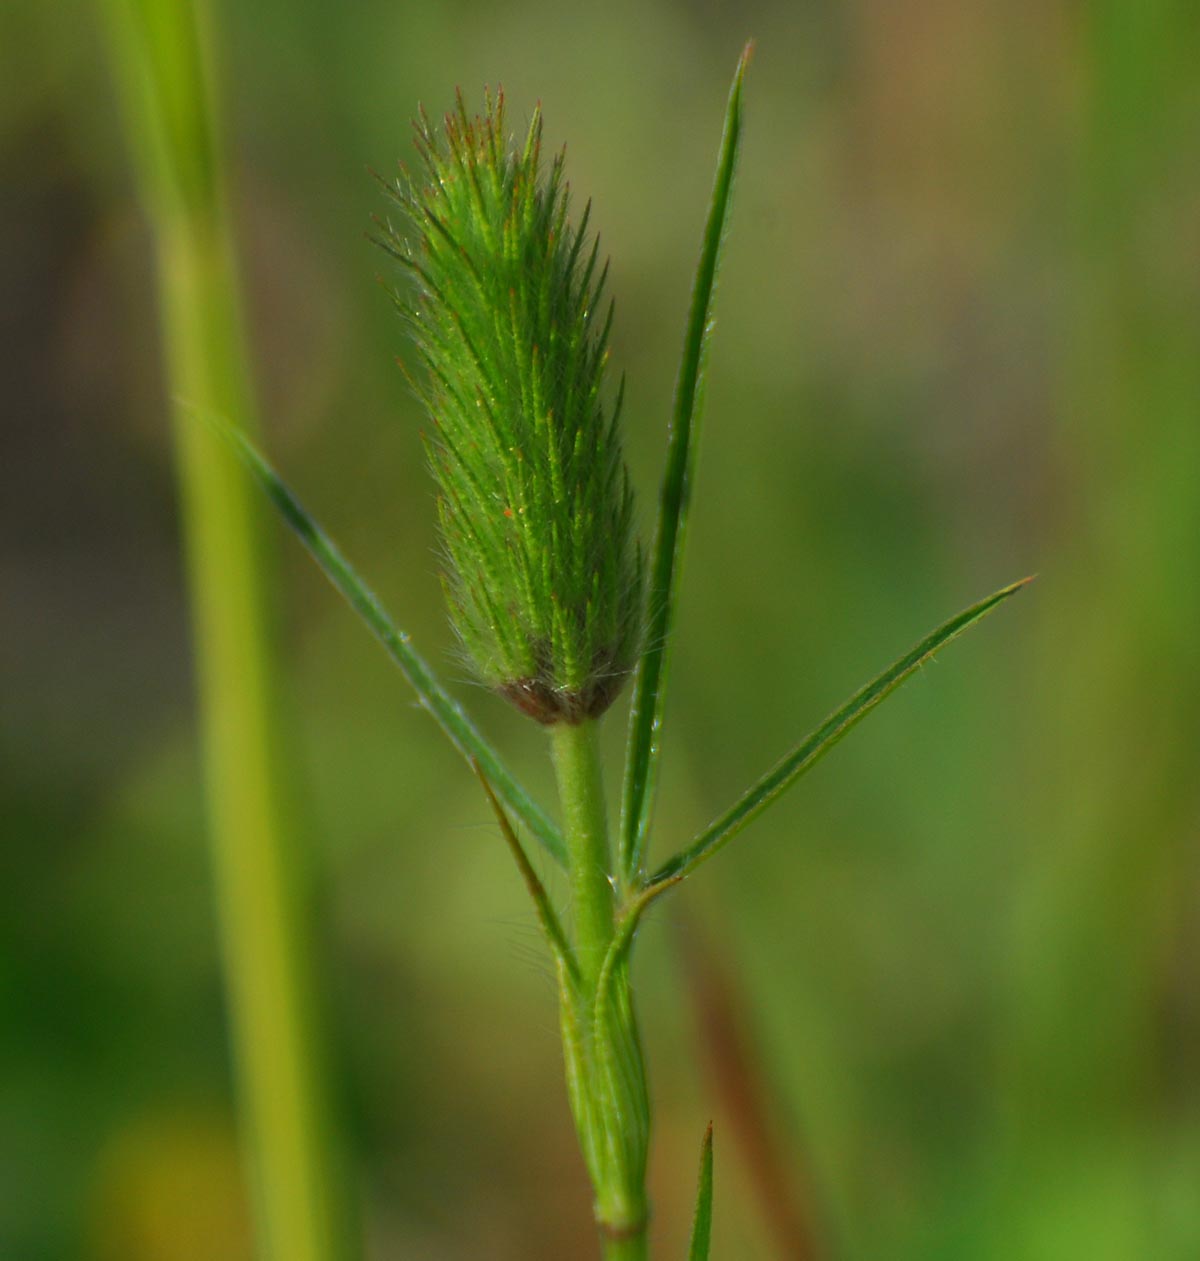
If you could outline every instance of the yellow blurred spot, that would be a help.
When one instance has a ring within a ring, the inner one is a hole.
[[[219,1114],[181,1113],[143,1117],[116,1134],[100,1157],[94,1183],[88,1255],[100,1261],[253,1261],[252,1229],[235,1136],[229,1122]]]

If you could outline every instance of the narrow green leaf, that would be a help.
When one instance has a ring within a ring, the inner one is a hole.
[[[663,880],[683,878],[732,839],[748,823],[807,772],[862,719],[947,644],[1033,580],[1028,578],[1006,587],[965,610],[928,635],[919,644],[851,698],[804,741],[797,746],[686,848],[660,868],[651,881],[652,886]]]
[[[377,598],[247,437],[221,418],[209,415],[204,418],[229,440],[289,526],[295,532],[332,584],[375,635],[417,693],[420,701],[463,756],[483,771],[498,796],[560,865],[566,866],[566,848],[557,828],[503,764],[499,756],[458,703],[444,689],[429,666],[411,646],[408,634],[398,629]]]
[[[667,658],[680,573],[695,459],[696,433],[702,410],[708,344],[712,328],[712,306],[742,129],[742,85],[753,47],[749,42],[741,53],[729,95],[711,202],[695,278],[674,402],[649,584],[646,647],[638,667],[629,719],[620,842],[620,869],[626,885],[632,884],[642,863],[654,802],[665,691]]]
[[[711,1236],[713,1185],[713,1127],[711,1121],[707,1127],[702,1144],[696,1208],[688,1256],[689,1261],[708,1261]]]
[[[568,940],[542,883],[532,866],[493,787],[477,761],[472,757],[472,767],[480,781],[492,806],[504,838],[514,858],[535,906],[535,910],[549,946],[559,966],[565,970],[574,983],[579,979],[578,966]]]

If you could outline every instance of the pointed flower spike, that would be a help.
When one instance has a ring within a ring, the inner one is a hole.
[[[398,197],[407,221],[398,229],[382,223],[380,244],[404,265],[414,285],[402,302],[427,377],[419,392],[433,422],[428,437],[430,463],[442,496],[440,520],[451,621],[479,677],[523,712],[546,725],[596,718],[613,702],[636,661],[641,641],[641,561],[634,532],[629,483],[604,384],[609,305],[602,299],[603,278],[580,230],[567,229],[568,197],[561,154],[546,171],[542,162],[542,120],[538,109],[520,146],[504,133],[503,95],[486,96],[484,117],[471,118],[461,96],[439,133],[426,123],[422,136],[423,168]]]

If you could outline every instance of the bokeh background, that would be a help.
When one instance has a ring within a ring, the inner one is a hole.
[[[655,918],[642,934],[637,966],[657,1114],[652,1179],[658,1254],[683,1256],[700,1133],[716,1121],[716,1258],[1182,1261],[1200,1256],[1200,134],[1200,10],[1188,0],[638,3],[293,3],[215,4],[232,194],[267,445],[288,478],[544,797],[551,790],[540,735],[462,677],[443,617],[417,408],[395,363],[404,332],[375,280],[387,263],[363,238],[380,197],[365,170],[411,157],[410,116],[502,80],[517,124],[538,99],[612,257],[616,363],[628,372],[626,440],[647,530],[726,87],[743,38],[756,35],[744,152],[724,273],[673,683],[656,852],[664,858],[845,695],[956,608],[1029,571],[1041,580],[929,668]],[[18,1261],[250,1258],[200,793],[188,629],[148,230],[137,200],[95,10],[11,0],[0,15],[0,832],[0,1256]],[[552,984],[525,897],[478,791],[389,664],[290,539],[275,530],[289,710],[321,895],[317,933],[337,1078],[371,1259],[590,1256],[589,1197],[564,1103]]]

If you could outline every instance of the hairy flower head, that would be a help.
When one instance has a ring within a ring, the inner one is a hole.
[[[573,227],[561,153],[542,171],[540,110],[535,111],[523,145],[512,144],[505,130],[503,93],[470,119],[461,98],[438,132],[423,113],[416,127],[420,167],[386,188],[403,213],[401,225],[384,224],[381,244],[413,275],[412,291],[395,295],[426,371],[417,387],[432,420],[426,443],[438,487],[447,597],[455,630],[482,680],[544,724],[598,716],[612,703],[635,662],[639,646],[642,561],[633,526],[632,499],[619,441],[620,390],[611,407],[603,390],[613,306],[603,295],[607,265],[598,268],[598,244],[587,235],[590,204]]]

